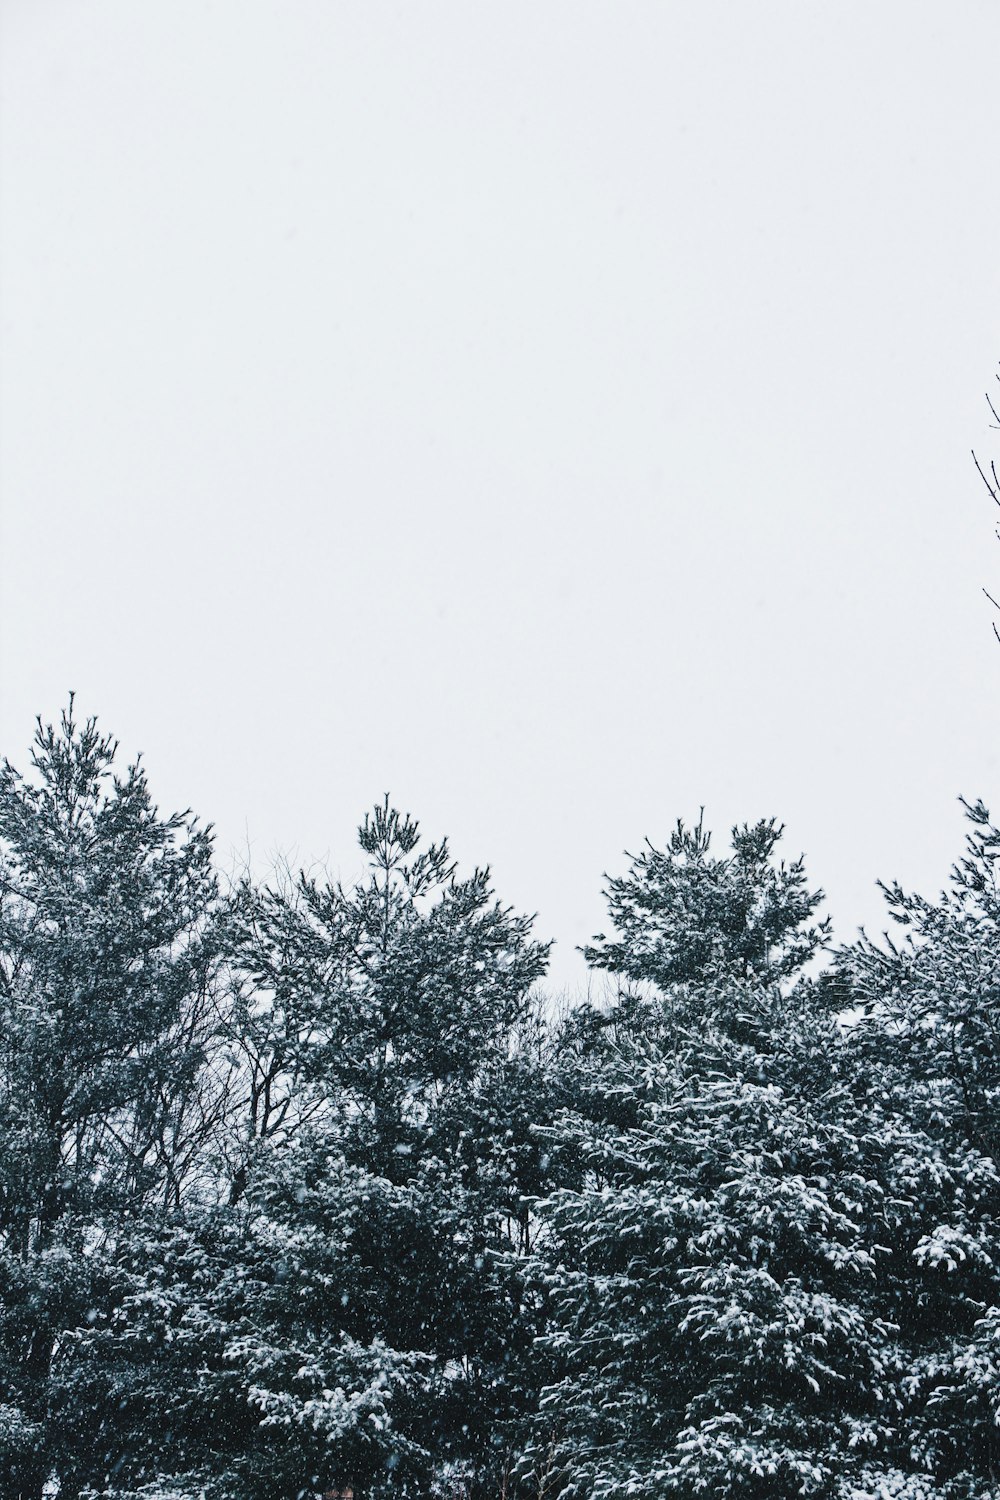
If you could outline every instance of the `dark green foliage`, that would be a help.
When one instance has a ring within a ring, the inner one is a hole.
[[[116,746],[92,721],[77,726],[69,712],[58,730],[39,726],[33,758],[34,781],[23,779],[8,762],[0,773],[0,1120],[5,1146],[0,1184],[0,1230],[25,1250],[44,1241],[61,1218],[157,1194],[177,1197],[179,1118],[199,1055],[192,1011],[201,1004],[211,979],[214,955],[210,919],[216,900],[210,835],[183,815],[160,818],[139,764],[118,779],[112,771]]]
[[[449,1473],[478,1486],[506,1460],[496,1414],[518,1403],[515,1360],[525,1352],[516,1280],[507,1259],[525,1243],[524,1193],[537,1189],[540,1148],[532,1135],[546,1091],[536,1081],[540,1043],[531,989],[544,970],[547,948],[530,940],[530,922],[495,903],[486,870],[460,880],[444,843],[420,851],[418,826],[385,803],[366,819],[359,833],[372,875],[354,890],[301,878],[288,889],[239,889],[229,925],[232,1003],[226,1021],[241,1073],[217,1156],[225,1171],[214,1208],[196,1200],[171,1225],[122,1236],[113,1257],[119,1297],[107,1318],[79,1333],[71,1409],[101,1412],[101,1422],[78,1438],[94,1488],[123,1494],[154,1481],[233,1500],[283,1500],[351,1478],[367,1495],[424,1496]]]
[[[613,932],[583,951],[615,984],[614,1000],[550,1018],[535,994],[548,957],[526,919],[495,901],[486,869],[461,878],[444,842],[423,846],[416,822],[382,802],[358,830],[370,874],[354,889],[305,877],[218,893],[209,834],[187,815],[160,816],[139,765],[114,775],[115,743],[71,709],[57,729],[38,727],[31,776],[0,772],[0,1493],[24,1500],[307,1500],[352,1482],[359,1500],[594,1500],[614,1496],[784,1500],[985,1500],[1000,1490],[1000,888],[1000,835],[980,802],[966,805],[972,832],[948,891],[935,902],[885,887],[902,942],[854,944],[817,973],[829,936],[800,861],[779,863],[774,821],[734,829],[731,852],[716,858],[701,822],[648,849],[607,886]]]
[[[366,818],[358,837],[372,864],[370,880],[352,891],[300,877],[292,893],[243,887],[240,906],[247,933],[240,957],[259,994],[270,996],[269,1021],[280,1028],[289,1061],[293,1056],[305,1083],[319,1089],[328,1109],[335,1109],[370,1160],[372,1151],[390,1176],[411,1131],[423,1128],[428,1110],[475,1078],[485,1058],[502,1045],[526,1015],[528,991],[544,972],[547,946],[530,941],[531,918],[516,916],[493,900],[487,869],[459,881],[445,842],[417,853],[419,826],[384,803]]]
[[[201,1139],[196,1083],[211,1022],[216,892],[209,833],[184,814],[162,819],[153,805],[141,765],[118,777],[113,770],[116,745],[91,721],[76,723],[71,704],[58,729],[37,725],[32,778],[24,778],[6,761],[0,775],[0,1219],[0,1283],[3,1287],[0,1398],[6,1411],[8,1485],[21,1500],[37,1500],[51,1459],[53,1435],[47,1423],[53,1374],[63,1353],[64,1331],[80,1319],[93,1294],[90,1250],[99,1243],[105,1215],[176,1205]]]
[[[619,937],[612,940],[601,935],[584,951],[589,963],[632,982],[649,981],[664,990],[681,982],[733,975],[778,980],[797,971],[828,936],[829,923],[809,924],[823,893],[807,891],[802,858],[789,865],[772,863],[772,855],[783,830],[773,819],[737,828],[732,831],[732,854],[723,860],[709,856],[710,838],[700,821],[691,829],[679,821],[665,851],[651,845],[634,860],[627,876],[607,880],[608,910]]]
[[[659,988],[643,995],[628,987],[581,1059],[581,1108],[566,1112],[548,1134],[556,1150],[584,1165],[580,1184],[555,1192],[536,1205],[542,1228],[534,1271],[552,1313],[540,1345],[551,1355],[555,1374],[543,1391],[523,1469],[553,1496],[829,1494],[860,1467],[867,1445],[885,1423],[878,1401],[891,1336],[875,1298],[877,1246],[886,1229],[882,1147],[844,1084],[841,1035],[816,986],[792,977],[820,942],[824,929],[805,927],[820,898],[806,890],[800,862],[789,871],[769,864],[778,830],[766,824],[736,833],[733,859],[710,862],[702,826],[635,862],[627,882],[611,882],[610,905],[621,935],[590,956],[624,981],[657,980]]]
[[[905,1232],[894,1244],[892,1297],[904,1359],[899,1381],[910,1443],[943,1492],[963,1498],[982,1494],[1000,1480],[995,1309],[1000,1302],[1000,1173],[1000,895],[996,879],[1000,835],[982,802],[964,804],[970,827],[964,856],[953,869],[949,888],[935,901],[906,893],[897,885],[884,887],[890,913],[903,938],[878,945],[865,939],[839,956],[836,979],[842,998],[857,1009],[853,1029],[859,1089],[871,1110],[905,1125],[911,1141],[898,1162],[898,1192],[912,1201],[913,1211]]]

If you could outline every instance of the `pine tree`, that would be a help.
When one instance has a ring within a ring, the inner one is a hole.
[[[855,1015],[851,1033],[856,1059],[856,1074],[870,1110],[895,1119],[909,1139],[894,1161],[896,1203],[911,1205],[892,1243],[892,1257],[885,1269],[887,1311],[900,1327],[900,1352],[896,1380],[910,1460],[934,1482],[934,1493],[965,1500],[995,1491],[1000,1479],[997,1309],[1000,1299],[1000,899],[996,876],[1000,835],[982,802],[964,803],[970,825],[964,857],[955,865],[948,888],[934,901],[905,891],[897,884],[883,886],[891,917],[902,935],[880,944],[863,939],[839,955],[837,983]]]
[[[799,970],[829,936],[829,923],[811,924],[823,893],[808,891],[803,859],[775,865],[772,857],[784,830],[774,819],[732,829],[732,854],[723,860],[710,855],[711,838],[701,819],[691,828],[679,820],[664,851],[651,845],[633,860],[627,876],[607,879],[608,910],[618,936],[609,940],[601,934],[583,951],[589,963],[632,984],[647,980],[665,991],[677,983],[726,975],[767,977],[776,981]]]
[[[536,1206],[542,1230],[534,1277],[550,1318],[538,1350],[551,1366],[521,1469],[528,1493],[553,1497],[834,1495],[853,1477],[862,1483],[866,1455],[883,1441],[882,1383],[893,1337],[875,1296],[879,1237],[887,1221],[879,1167],[885,1142],[857,1108],[844,1075],[842,1034],[820,988],[799,973],[826,936],[826,927],[811,920],[822,896],[806,888],[802,863],[776,867],[771,857],[780,831],[773,823],[735,831],[732,857],[713,861],[701,824],[692,831],[680,826],[666,851],[648,850],[608,892],[618,934],[587,951],[591,961],[618,977],[621,992],[609,1014],[580,1017],[580,1100],[548,1134],[553,1153],[583,1166],[581,1183],[553,1192]]]
[[[195,1084],[211,1025],[216,884],[211,865],[211,837],[185,813],[163,818],[154,806],[140,763],[115,776],[116,743],[91,720],[76,722],[72,701],[58,728],[38,724],[29,778],[6,761],[0,773],[0,1269],[0,1461],[6,1465],[4,1492],[23,1500],[37,1500],[59,1450],[50,1417],[71,1330],[92,1304],[102,1226],[109,1217],[155,1202],[163,1209],[177,1201],[181,1180],[191,1168],[200,1133]]]
[[[538,1185],[539,1149],[523,1104],[533,1091],[532,988],[544,971],[547,947],[530,939],[531,922],[495,902],[486,869],[460,879],[444,842],[421,849],[418,825],[384,802],[358,830],[371,875],[353,890],[301,876],[293,889],[241,889],[234,907],[241,934],[233,960],[241,1000],[233,1019],[245,1064],[244,1111],[231,1116],[224,1158],[236,1170],[216,1202],[131,1240],[118,1262],[115,1310],[81,1339],[82,1361],[104,1394],[76,1407],[119,1414],[102,1428],[82,1426],[77,1446],[94,1455],[90,1480],[100,1494],[125,1495],[153,1482],[224,1500],[291,1500],[350,1480],[368,1496],[445,1494],[450,1484],[471,1495],[505,1456],[494,1435],[512,1397],[506,1372],[518,1339],[518,1291],[502,1255],[522,1231],[521,1199]]]

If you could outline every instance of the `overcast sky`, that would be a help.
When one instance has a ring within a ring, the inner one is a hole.
[[[162,807],[190,805],[217,825],[222,863],[248,847],[260,871],[278,851],[355,876],[354,825],[386,790],[468,864],[490,862],[499,892],[557,940],[554,981],[575,986],[586,973],[573,947],[603,925],[602,873],[704,806],[721,844],[731,823],[775,814],[829,896],[838,935],[884,925],[876,876],[935,891],[961,848],[960,792],[1000,805],[999,652],[981,585],[1000,587],[1000,544],[968,450],[994,454],[983,396],[1000,361],[1000,194],[995,90],[1000,11],[994,0],[907,3],[584,3],[338,3],[334,0],[2,0],[0,146],[0,549],[0,751],[25,764],[35,714],[56,717],[69,692],[145,758]]]

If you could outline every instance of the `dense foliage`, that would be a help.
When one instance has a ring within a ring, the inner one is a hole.
[[[527,919],[496,901],[486,868],[461,875],[444,841],[425,845],[417,824],[384,800],[358,830],[370,873],[353,889],[304,876],[222,887],[214,872],[211,829],[155,808],[141,764],[116,773],[116,743],[71,707],[57,727],[38,725],[30,772],[0,771],[0,1492],[14,1500],[297,1500],[332,1494],[473,1500],[816,1496],[839,1500],[983,1500],[1000,1492],[1000,838],[981,802],[966,804],[971,833],[948,890],[935,901],[885,888],[901,939],[834,950],[801,861],[781,863],[776,822],[733,829],[731,849],[717,856],[700,821],[645,849],[607,888],[610,928],[583,951],[608,984],[607,998],[554,1012],[539,989],[548,956]]]

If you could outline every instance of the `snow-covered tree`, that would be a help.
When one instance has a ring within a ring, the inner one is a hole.
[[[903,891],[897,883],[883,887],[899,937],[879,943],[863,939],[839,956],[837,981],[855,1016],[852,1032],[857,1079],[871,1111],[894,1117],[909,1133],[910,1147],[901,1149],[896,1162],[896,1199],[913,1205],[909,1221],[893,1242],[885,1306],[901,1329],[898,1378],[909,1445],[942,1493],[966,1499],[995,1491],[1000,1479],[1000,1413],[997,1309],[1000,1305],[1000,894],[997,883],[1000,835],[982,802],[964,804],[970,825],[964,857],[954,867],[948,888],[935,901]]]
[[[735,831],[733,856],[713,861],[703,829],[679,830],[665,851],[651,849],[608,889],[617,934],[588,955],[620,980],[620,999],[608,1014],[580,1018],[580,1096],[585,1106],[566,1111],[547,1136],[553,1153],[582,1167],[581,1183],[555,1191],[536,1206],[543,1228],[534,1274],[550,1315],[538,1352],[551,1366],[521,1469],[532,1493],[561,1497],[837,1495],[885,1440],[884,1379],[894,1336],[876,1295],[879,1245],[888,1223],[881,1170],[885,1142],[853,1101],[842,1034],[819,986],[796,973],[816,952],[826,928],[811,921],[821,895],[807,891],[801,864],[774,866],[775,824]]]
[[[648,843],[624,877],[609,878],[606,887],[609,913],[617,935],[610,939],[601,934],[583,951],[589,963],[633,984],[647,980],[664,990],[681,981],[728,975],[777,979],[796,972],[828,936],[830,924],[811,922],[823,895],[808,889],[802,857],[788,865],[772,858],[784,830],[772,819],[732,829],[732,855],[718,859],[710,854],[711,837],[700,821],[689,828],[680,819],[663,851]]]
[[[287,1500],[351,1480],[369,1495],[428,1495],[448,1480],[471,1492],[506,1457],[494,1434],[514,1396],[506,1369],[520,1347],[518,1288],[502,1253],[520,1241],[525,1193],[538,1191],[541,1148],[531,1134],[535,1060],[532,988],[544,971],[547,948],[530,937],[531,921],[496,903],[486,869],[460,879],[444,842],[421,849],[418,826],[385,802],[366,818],[358,834],[372,871],[354,890],[301,877],[294,889],[242,890],[235,905],[242,935],[235,952],[248,1082],[224,1158],[237,1169],[218,1203],[131,1238],[117,1262],[116,1298],[109,1314],[81,1337],[78,1448],[92,1457],[89,1483],[114,1496],[155,1482],[200,1487],[220,1500]],[[86,1411],[117,1414],[88,1425]],[[86,1400],[87,1378],[104,1390]]]
[[[0,772],[0,1410],[0,1463],[5,1464],[4,1492],[25,1500],[37,1500],[55,1457],[50,1411],[65,1335],[89,1307],[102,1223],[107,1217],[156,1203],[162,1212],[173,1206],[203,1140],[205,1123],[196,1084],[213,1024],[216,888],[209,833],[186,814],[162,817],[153,804],[141,764],[115,775],[116,744],[91,721],[76,722],[71,702],[58,727],[38,725],[30,775],[23,776],[7,761]]]
[[[1000,1487],[1000,886],[1000,833],[980,802],[966,805],[972,831],[948,890],[935,902],[885,887],[902,942],[857,942],[816,972],[829,932],[800,860],[781,864],[774,821],[733,829],[731,851],[715,856],[701,821],[642,853],[607,889],[612,928],[583,951],[615,996],[552,1020],[536,1002],[548,948],[493,894],[487,869],[460,878],[445,843],[422,845],[418,825],[383,801],[358,830],[370,873],[354,888],[299,875],[260,890],[247,880],[220,898],[209,835],[190,815],[160,816],[139,764],[116,776],[114,742],[70,709],[57,728],[38,726],[31,772],[0,771],[0,1491],[14,1500],[39,1500],[48,1482],[61,1500],[303,1500],[353,1484],[360,1500],[599,1500],[609,1496],[856,1500],[987,1500]]]

